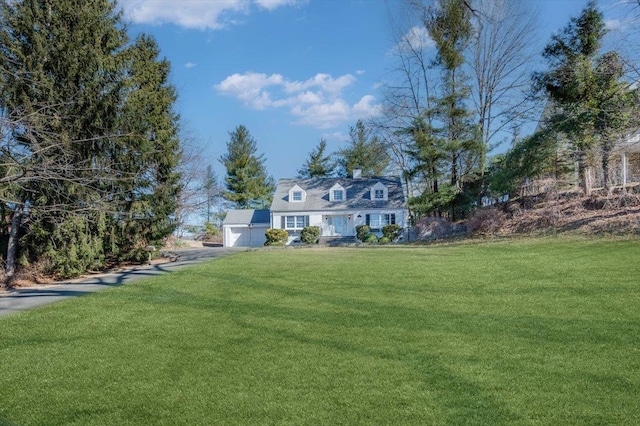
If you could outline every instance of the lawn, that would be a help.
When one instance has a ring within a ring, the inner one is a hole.
[[[536,239],[414,247],[384,247],[329,249],[288,249],[244,252],[152,279],[0,319],[0,424],[145,425],[149,424],[344,425],[532,424],[619,425],[640,424],[640,240]]]

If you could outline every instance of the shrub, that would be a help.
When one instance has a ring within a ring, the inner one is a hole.
[[[389,237],[385,236],[383,236],[377,241],[381,244],[387,244],[391,242],[391,239]]]
[[[204,225],[204,229],[206,234],[209,235],[214,236],[218,234],[219,232],[218,228],[213,224],[209,222],[205,222]]]
[[[498,209],[492,207],[477,210],[467,223],[471,232],[478,235],[491,235],[499,232],[505,222],[506,214]]]
[[[364,242],[365,237],[370,233],[370,227],[367,225],[357,225],[356,227],[357,239]]]
[[[376,234],[372,233],[368,233],[364,238],[363,242],[368,243],[376,243],[378,242],[378,238]]]
[[[402,229],[399,224],[391,224],[383,227],[382,232],[383,232],[383,236],[387,238],[391,241],[395,240],[401,235]]]
[[[265,246],[281,246],[286,244],[288,240],[288,235],[287,231],[283,229],[279,229],[269,228],[265,233],[266,239]]]
[[[300,238],[302,242],[309,244],[314,244],[318,243],[320,236],[321,231],[319,226],[307,226],[301,231]]]

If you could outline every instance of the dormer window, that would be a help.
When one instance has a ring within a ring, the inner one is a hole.
[[[345,188],[338,184],[336,184],[330,189],[329,198],[330,196],[330,201],[334,202],[338,202],[345,201],[346,199],[346,192]]]
[[[289,191],[289,201],[292,202],[304,202],[306,198],[306,193],[300,186],[296,185]]]
[[[377,182],[371,189],[370,196],[372,200],[377,201],[387,201],[388,199],[388,190],[386,186],[380,182]]]

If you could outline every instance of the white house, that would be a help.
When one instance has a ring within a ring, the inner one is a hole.
[[[265,232],[270,227],[270,219],[269,210],[257,210],[246,209],[242,210],[229,210],[223,222],[223,243],[225,247],[256,247],[263,246],[266,240]]]
[[[613,186],[625,188],[639,185],[640,181],[640,132],[635,132],[616,145],[613,150],[612,167],[613,172],[611,177]]]
[[[408,214],[404,192],[399,178],[392,177],[361,178],[357,170],[352,178],[279,179],[270,210],[271,227],[285,229],[289,234],[289,243],[299,238],[300,231],[306,226],[319,226],[322,237],[355,237],[357,225],[369,225],[376,234],[381,235],[383,225],[396,224],[405,229],[408,223]]]

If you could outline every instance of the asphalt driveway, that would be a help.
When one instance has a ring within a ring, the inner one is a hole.
[[[176,261],[149,265],[142,265],[117,272],[101,274],[84,278],[61,282],[51,285],[15,289],[5,292],[0,292],[0,317],[21,311],[52,303],[72,297],[81,296],[105,289],[129,283],[142,278],[146,278],[173,271],[191,265],[229,255],[246,250],[239,248],[205,247],[199,248],[172,250],[180,256]]]

